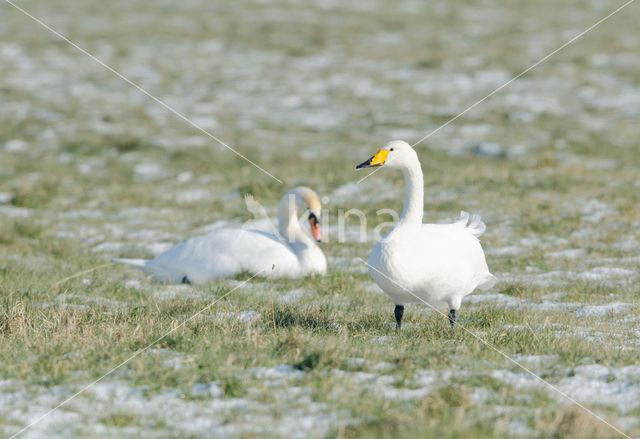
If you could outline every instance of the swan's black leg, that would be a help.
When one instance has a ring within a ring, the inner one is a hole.
[[[452,328],[455,328],[457,320],[457,310],[453,309],[451,309],[449,314],[448,317],[450,323]]]
[[[182,280],[182,284],[186,284],[191,285],[191,283],[187,276],[185,276],[187,275],[183,276]]]
[[[404,306],[400,305],[396,305],[395,308],[394,312],[396,320],[396,331],[400,330],[404,311]]]

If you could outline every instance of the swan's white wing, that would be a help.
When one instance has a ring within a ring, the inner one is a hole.
[[[264,218],[268,217],[266,210],[261,204],[254,199],[253,195],[249,194],[245,194],[245,204],[249,212],[257,219]]]
[[[156,279],[173,282],[181,282],[184,278],[193,283],[206,283],[212,279],[231,276],[244,272],[266,276],[296,276],[299,269],[299,262],[292,252],[277,236],[258,231],[239,229],[221,229],[204,236],[191,239],[159,255],[147,263],[147,267]]]
[[[490,287],[495,282],[493,276],[489,273],[482,248],[478,240],[462,221],[451,224],[424,224],[420,227],[413,229],[410,239],[392,240],[375,246],[370,258],[370,264],[396,282],[391,281],[374,270],[370,270],[372,277],[395,302],[401,304],[427,302],[435,306],[441,306],[445,303],[460,299],[478,287]]]
[[[486,278],[489,273],[485,258],[484,252],[476,236],[480,229],[480,224],[485,225],[474,216],[470,225],[457,223],[451,224],[423,224],[419,234],[416,238],[417,245],[413,246],[412,259],[420,262],[422,277],[432,279],[437,285],[436,289],[453,293],[465,295],[481,284],[486,282]]]
[[[274,222],[270,219],[266,210],[259,202],[257,202],[251,194],[245,194],[245,204],[248,210],[253,216],[255,219],[251,221],[248,221],[242,225],[242,229],[249,229],[258,230],[274,234],[278,234],[278,228]]]

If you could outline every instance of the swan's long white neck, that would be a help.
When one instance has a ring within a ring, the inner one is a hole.
[[[417,159],[409,166],[402,169],[405,181],[405,187],[404,206],[397,228],[414,227],[420,226],[422,223],[424,207],[424,186],[423,175],[420,163]]]
[[[286,193],[279,203],[278,216],[278,224],[279,232],[286,246],[293,252],[299,263],[299,269],[303,273],[324,273],[326,270],[326,260],[324,255],[314,240],[301,229],[298,217],[298,208],[309,203],[308,199],[312,195],[317,198],[314,192],[307,188],[299,187]]]
[[[278,215],[278,226],[280,234],[296,254],[309,247],[315,246],[313,239],[306,235],[301,228],[298,219],[298,211],[299,195],[293,190],[287,193],[281,200],[279,204]]]

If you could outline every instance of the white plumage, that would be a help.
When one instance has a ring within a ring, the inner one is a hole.
[[[424,202],[423,175],[418,157],[413,148],[403,141],[392,141],[366,162],[360,164],[357,168],[377,166],[400,169],[405,177],[405,189],[404,208],[401,216],[394,228],[377,243],[369,257],[370,273],[373,279],[392,299],[396,305],[396,320],[400,328],[404,304],[425,303],[438,308],[448,306],[450,311],[449,317],[453,326],[463,297],[473,292],[476,288],[489,289],[495,284],[496,278],[489,272],[483,251],[478,238],[487,228],[478,215],[471,216],[463,211],[459,220],[450,224],[422,224]]]
[[[216,230],[204,236],[197,237],[180,244],[150,260],[136,259],[115,259],[115,261],[136,267],[160,281],[174,283],[188,282],[198,284],[202,284],[217,278],[233,276],[243,272],[269,277],[283,277],[294,278],[316,273],[321,274],[326,273],[326,258],[313,239],[301,229],[298,219],[298,207],[308,208],[311,227],[315,239],[320,240],[321,236],[317,220],[320,216],[321,210],[320,200],[314,191],[305,187],[298,187],[287,192],[280,202],[279,207],[278,233],[248,228],[226,228]]]

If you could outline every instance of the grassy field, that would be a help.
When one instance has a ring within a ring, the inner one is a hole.
[[[393,137],[413,143],[618,7],[617,3],[586,1],[408,1],[304,2],[292,0],[79,2],[22,0],[18,4],[282,180],[280,184],[201,133],[9,5],[0,4],[0,436],[9,437],[235,287],[229,295],[23,433],[21,437],[85,437],[392,438],[401,437],[476,438],[611,438],[623,436],[479,341],[487,341],[631,437],[640,437],[639,136],[640,3],[630,6],[416,147],[425,173],[425,220],[448,222],[462,209],[481,214],[488,227],[483,239],[490,269],[501,280],[493,290],[466,298],[458,322],[474,334],[450,329],[445,318],[423,306],[407,306],[403,331],[394,333],[393,302],[373,284],[363,263],[374,243],[371,231],[390,217],[376,214],[382,208],[402,209],[402,176],[382,171],[359,184],[352,168]],[[161,285],[127,266],[109,265],[65,281],[70,276],[107,263],[114,257],[148,257],[230,220],[235,225],[250,219],[242,198],[249,192],[274,215],[278,200],[288,188],[305,183],[326,198],[325,251],[330,265],[327,276],[269,282],[244,276],[197,287]],[[353,207],[366,211],[370,235],[366,243],[358,242],[358,219],[350,216],[344,240],[338,237],[339,214]]]

